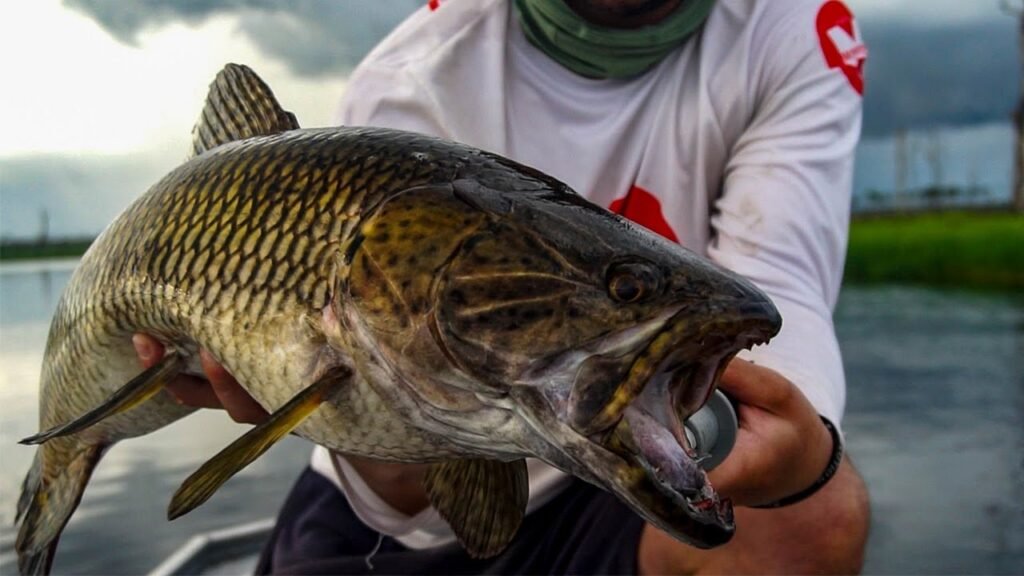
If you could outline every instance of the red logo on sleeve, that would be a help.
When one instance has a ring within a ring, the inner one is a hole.
[[[679,242],[678,238],[664,217],[659,200],[653,195],[639,186],[633,185],[625,197],[614,200],[609,207],[609,210],[626,218],[674,242]]]
[[[829,0],[820,7],[816,21],[816,28],[826,63],[831,68],[839,68],[859,95],[864,93],[863,68],[868,52],[861,38],[852,14],[844,4],[837,0]]]
[[[440,0],[429,0],[428,3],[428,7],[430,11],[434,11],[438,9],[440,5]]]

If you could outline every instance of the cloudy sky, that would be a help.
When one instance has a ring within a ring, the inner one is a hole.
[[[0,239],[39,235],[45,210],[52,235],[93,234],[161,175],[183,160],[192,126],[211,78],[226,61],[252,64],[305,126],[329,125],[348,72],[381,36],[426,0],[294,0],[287,2],[264,0],[8,0],[0,3],[0,76],[4,84],[0,100]],[[846,0],[857,15],[870,50],[865,108],[865,137],[878,140],[899,128],[927,130],[937,126],[985,127],[1006,122],[1016,96],[1019,70],[1015,21],[1000,11],[999,0]]]

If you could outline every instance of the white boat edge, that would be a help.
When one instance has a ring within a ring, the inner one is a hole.
[[[209,574],[215,567],[227,564],[242,566],[246,565],[250,573],[255,564],[263,545],[269,537],[275,524],[275,518],[267,518],[196,535],[191,538],[150,572],[147,576],[177,576],[203,574]],[[236,569],[231,573],[239,573]]]

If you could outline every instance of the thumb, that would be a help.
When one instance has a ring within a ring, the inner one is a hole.
[[[754,406],[773,413],[782,413],[792,404],[793,395],[797,392],[796,387],[781,375],[773,370],[742,359],[732,359],[721,378],[719,387],[739,403]]]

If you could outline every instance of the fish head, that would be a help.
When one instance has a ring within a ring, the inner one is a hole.
[[[558,184],[513,193],[469,181],[398,196],[380,208],[352,265],[361,289],[377,296],[362,299],[363,312],[386,347],[421,369],[411,380],[433,382],[434,388],[420,398],[451,396],[445,386],[474,390],[474,403],[489,391],[501,398],[528,431],[529,452],[618,495],[646,519],[680,539],[705,548],[728,541],[734,530],[730,503],[715,494],[685,437],[682,421],[706,403],[728,361],[741,349],[765,342],[780,330],[781,318],[769,298],[748,281],[651,232],[580,198]],[[406,247],[398,249],[395,230],[406,229]],[[462,418],[462,426],[478,425],[476,414]],[[388,250],[378,249],[382,225]]]

